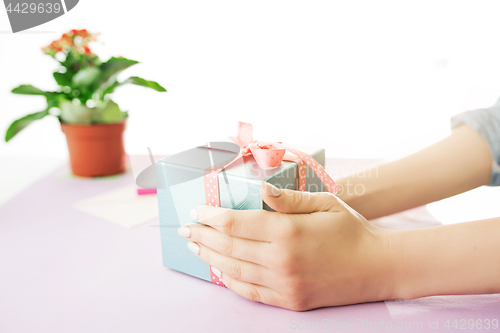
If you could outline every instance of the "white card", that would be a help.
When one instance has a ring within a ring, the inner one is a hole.
[[[134,184],[111,191],[89,198],[79,201],[73,204],[74,208],[80,211],[127,228],[132,228],[159,218],[157,198],[156,194],[140,195],[137,194],[137,186]]]

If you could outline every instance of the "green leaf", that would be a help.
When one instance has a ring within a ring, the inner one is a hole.
[[[96,118],[92,119],[100,123],[115,123],[120,122],[123,118],[123,114],[119,107],[114,101],[110,100],[109,100],[104,108],[98,113]]]
[[[53,93],[53,94],[46,96],[46,98],[48,106],[47,108],[49,109],[52,107],[58,107],[62,101],[66,101],[67,100],[66,96],[68,95],[64,93]]]
[[[109,78],[134,65],[139,62],[134,60],[124,58],[120,58],[112,57],[107,61],[98,66],[103,73],[103,77],[104,81],[108,80]]]
[[[63,86],[70,86],[71,84],[71,78],[68,74],[70,73],[66,72],[67,73],[54,72],[53,74],[54,78],[58,85]]]
[[[11,92],[16,94],[35,95],[39,95],[46,96],[54,94],[54,92],[51,92],[43,91],[31,85],[20,85],[12,90]]]
[[[139,77],[133,76],[120,83],[120,82],[115,81],[115,83],[106,89],[103,93],[103,95],[105,95],[114,92],[115,88],[127,84],[132,84],[141,86],[153,89],[160,92],[166,92],[167,90],[155,81],[149,81]]]
[[[108,94],[113,93],[115,89],[116,88],[123,84],[115,80],[115,81],[108,85],[109,86],[103,85],[100,90],[102,90],[102,96],[103,97]],[[105,89],[103,90],[101,89]]]
[[[91,124],[93,115],[96,111],[96,109],[86,107],[85,105],[75,105],[70,101],[62,100],[59,105],[61,112],[60,118],[63,122],[71,124]]]
[[[63,101],[60,106],[61,112],[60,118],[64,122],[72,124],[79,124],[114,123],[120,122],[125,116],[114,101],[110,100],[103,105],[94,108],[90,108],[84,105],[75,105],[71,102],[67,101]]]
[[[90,85],[93,83],[98,80],[101,74],[101,72],[98,68],[94,67],[89,67],[79,71],[73,76],[72,81],[73,85],[78,88],[91,86]]]
[[[112,57],[107,61],[99,65],[99,69],[102,71],[100,79],[97,85],[93,86],[92,89],[94,91],[104,92],[109,87],[113,86],[116,82],[116,78],[120,72],[138,63],[138,61],[128,59],[124,58],[118,58]]]
[[[167,90],[155,81],[150,81],[139,77],[133,76],[124,81],[122,84],[124,84],[128,83],[145,87],[153,89],[160,92],[166,92]]]
[[[47,115],[49,114],[48,109],[45,110],[40,112],[33,113],[23,117],[13,122],[6,131],[5,140],[7,142],[10,140],[17,134],[22,130],[33,122],[33,121],[41,119]]]

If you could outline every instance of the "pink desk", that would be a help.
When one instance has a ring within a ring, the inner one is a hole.
[[[447,319],[452,326],[454,320],[500,319],[500,294],[476,296],[441,296],[408,301],[391,301],[321,309],[299,313],[248,301],[228,290],[162,267],[158,221],[132,229],[126,229],[81,213],[71,208],[71,203],[133,183],[131,173],[116,178],[87,180],[68,177],[68,170],[64,167],[38,182],[0,207],[0,332],[121,332],[277,332],[300,331],[340,331],[367,332],[383,325],[385,330],[406,327],[408,331],[427,332],[429,323],[438,324],[438,331],[455,331],[444,327]],[[439,224],[422,207],[402,214],[375,221],[379,225],[386,227],[413,228]],[[368,161],[329,159],[328,168],[334,176],[343,172],[337,167],[363,165]],[[484,328],[467,331],[498,331]]]

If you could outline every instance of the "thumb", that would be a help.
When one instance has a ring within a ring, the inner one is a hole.
[[[345,204],[338,198],[334,195],[328,192],[317,192],[313,193],[309,192],[303,192],[286,189],[280,189],[269,183],[262,181],[261,184],[260,193],[263,200],[268,206],[278,212],[285,213],[291,213],[304,214],[322,211],[334,211],[338,212],[342,210]]]

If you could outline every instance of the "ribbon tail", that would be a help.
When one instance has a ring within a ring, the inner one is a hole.
[[[233,164],[244,157],[240,152],[237,157],[230,162],[225,165],[221,165],[211,166],[204,170],[204,181],[205,197],[205,201],[207,205],[216,207],[220,207],[220,193],[218,177],[219,173]],[[223,282],[213,273],[210,265],[210,281],[215,284],[225,286]]]
[[[240,121],[239,123],[238,121],[237,137],[231,137],[232,140],[242,148],[246,147],[247,146],[254,141],[253,138],[253,128],[252,124]]]
[[[299,191],[305,191],[305,187],[306,171],[304,167],[301,171],[301,164],[299,165],[294,159],[303,163],[307,164],[311,169],[320,179],[330,193],[335,194],[340,190],[340,188],[322,166],[311,156],[299,150],[290,147],[286,147],[288,151],[297,156],[285,155],[284,160],[291,161],[297,163],[298,167],[299,171]],[[303,184],[303,187],[300,186]]]

